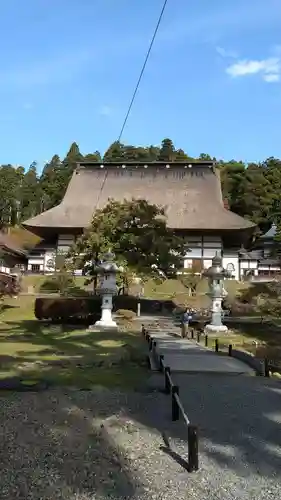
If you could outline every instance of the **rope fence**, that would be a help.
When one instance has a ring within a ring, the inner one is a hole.
[[[186,425],[188,433],[187,437],[188,445],[188,468],[189,472],[199,471],[199,461],[198,438],[198,426],[192,425],[186,413],[180,398],[179,391],[179,387],[173,383],[170,366],[165,366],[164,355],[157,356],[156,350],[157,346],[157,342],[152,338],[146,329],[142,324],[142,333],[149,346],[149,350],[156,360],[157,359],[159,370],[164,376],[164,393],[171,396],[171,421],[179,421],[181,416]]]

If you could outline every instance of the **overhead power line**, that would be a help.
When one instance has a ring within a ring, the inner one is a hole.
[[[162,20],[162,18],[168,2],[168,0],[164,0],[164,2],[157,22],[147,53],[138,79],[131,99],[129,106],[122,125],[120,133],[118,137],[118,141],[120,141],[127,122],[129,116],[133,105],[135,100],[136,95],[140,85],[145,69],[150,56],[153,45]]]
[[[142,68],[133,93],[129,106],[122,125],[121,130],[118,137],[118,142],[120,142],[122,135],[124,130],[137,93],[148,61],[150,56],[153,45],[158,31],[168,2],[168,0],[164,0],[164,2],[151,40],[149,46]],[[108,174],[108,169],[105,173],[104,177],[99,193],[96,205],[95,209],[97,209],[104,187]]]

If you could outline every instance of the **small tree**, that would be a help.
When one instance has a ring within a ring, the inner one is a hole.
[[[0,272],[0,313],[3,309],[3,306],[5,298],[8,297],[12,297],[17,296],[20,290],[20,283],[19,279],[15,276]]]
[[[281,315],[281,281],[275,281],[268,284],[268,292],[259,294],[255,299],[255,305],[256,309],[260,312],[262,321],[266,318],[279,318]]]
[[[91,225],[77,242],[69,254],[78,266],[85,269],[91,280],[95,279],[95,266],[102,257],[103,253],[109,249],[115,253],[116,259],[125,269],[129,273],[145,276],[154,274],[153,267],[164,272],[173,267],[180,268],[182,257],[186,251],[183,237],[177,235],[167,227],[164,210],[143,200],[135,200],[119,202],[111,200],[104,209],[100,209],[95,213]]]

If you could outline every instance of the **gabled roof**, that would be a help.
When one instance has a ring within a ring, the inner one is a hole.
[[[272,239],[273,240],[276,234],[277,227],[276,224],[272,224],[271,228],[264,234],[259,238],[264,240],[268,239]]]
[[[2,232],[0,232],[0,249],[1,249],[6,253],[14,255],[20,257],[24,257],[27,255],[25,251],[21,248],[17,246],[14,242],[12,238]]]
[[[176,162],[169,165],[160,162],[148,163],[127,162],[123,164],[117,163],[80,163],[74,172],[63,200],[61,204],[25,222],[24,226],[31,231],[40,235],[45,228],[83,228],[88,226],[96,209],[105,207],[110,198],[121,202],[125,199],[145,199],[149,202],[165,208],[168,226],[175,229],[204,230],[237,230],[253,228],[254,224],[226,209],[223,204],[219,175],[214,166],[213,162],[190,163]]]

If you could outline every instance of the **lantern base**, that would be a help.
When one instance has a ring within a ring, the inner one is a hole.
[[[108,331],[118,331],[118,326],[115,321],[109,322],[105,322],[101,320],[99,320],[94,324],[89,326],[87,330],[87,331],[92,332],[103,331],[107,330]]]
[[[223,325],[218,325],[208,324],[207,326],[206,324],[205,331],[207,333],[225,333],[228,331],[228,327],[227,326],[222,324]]]

